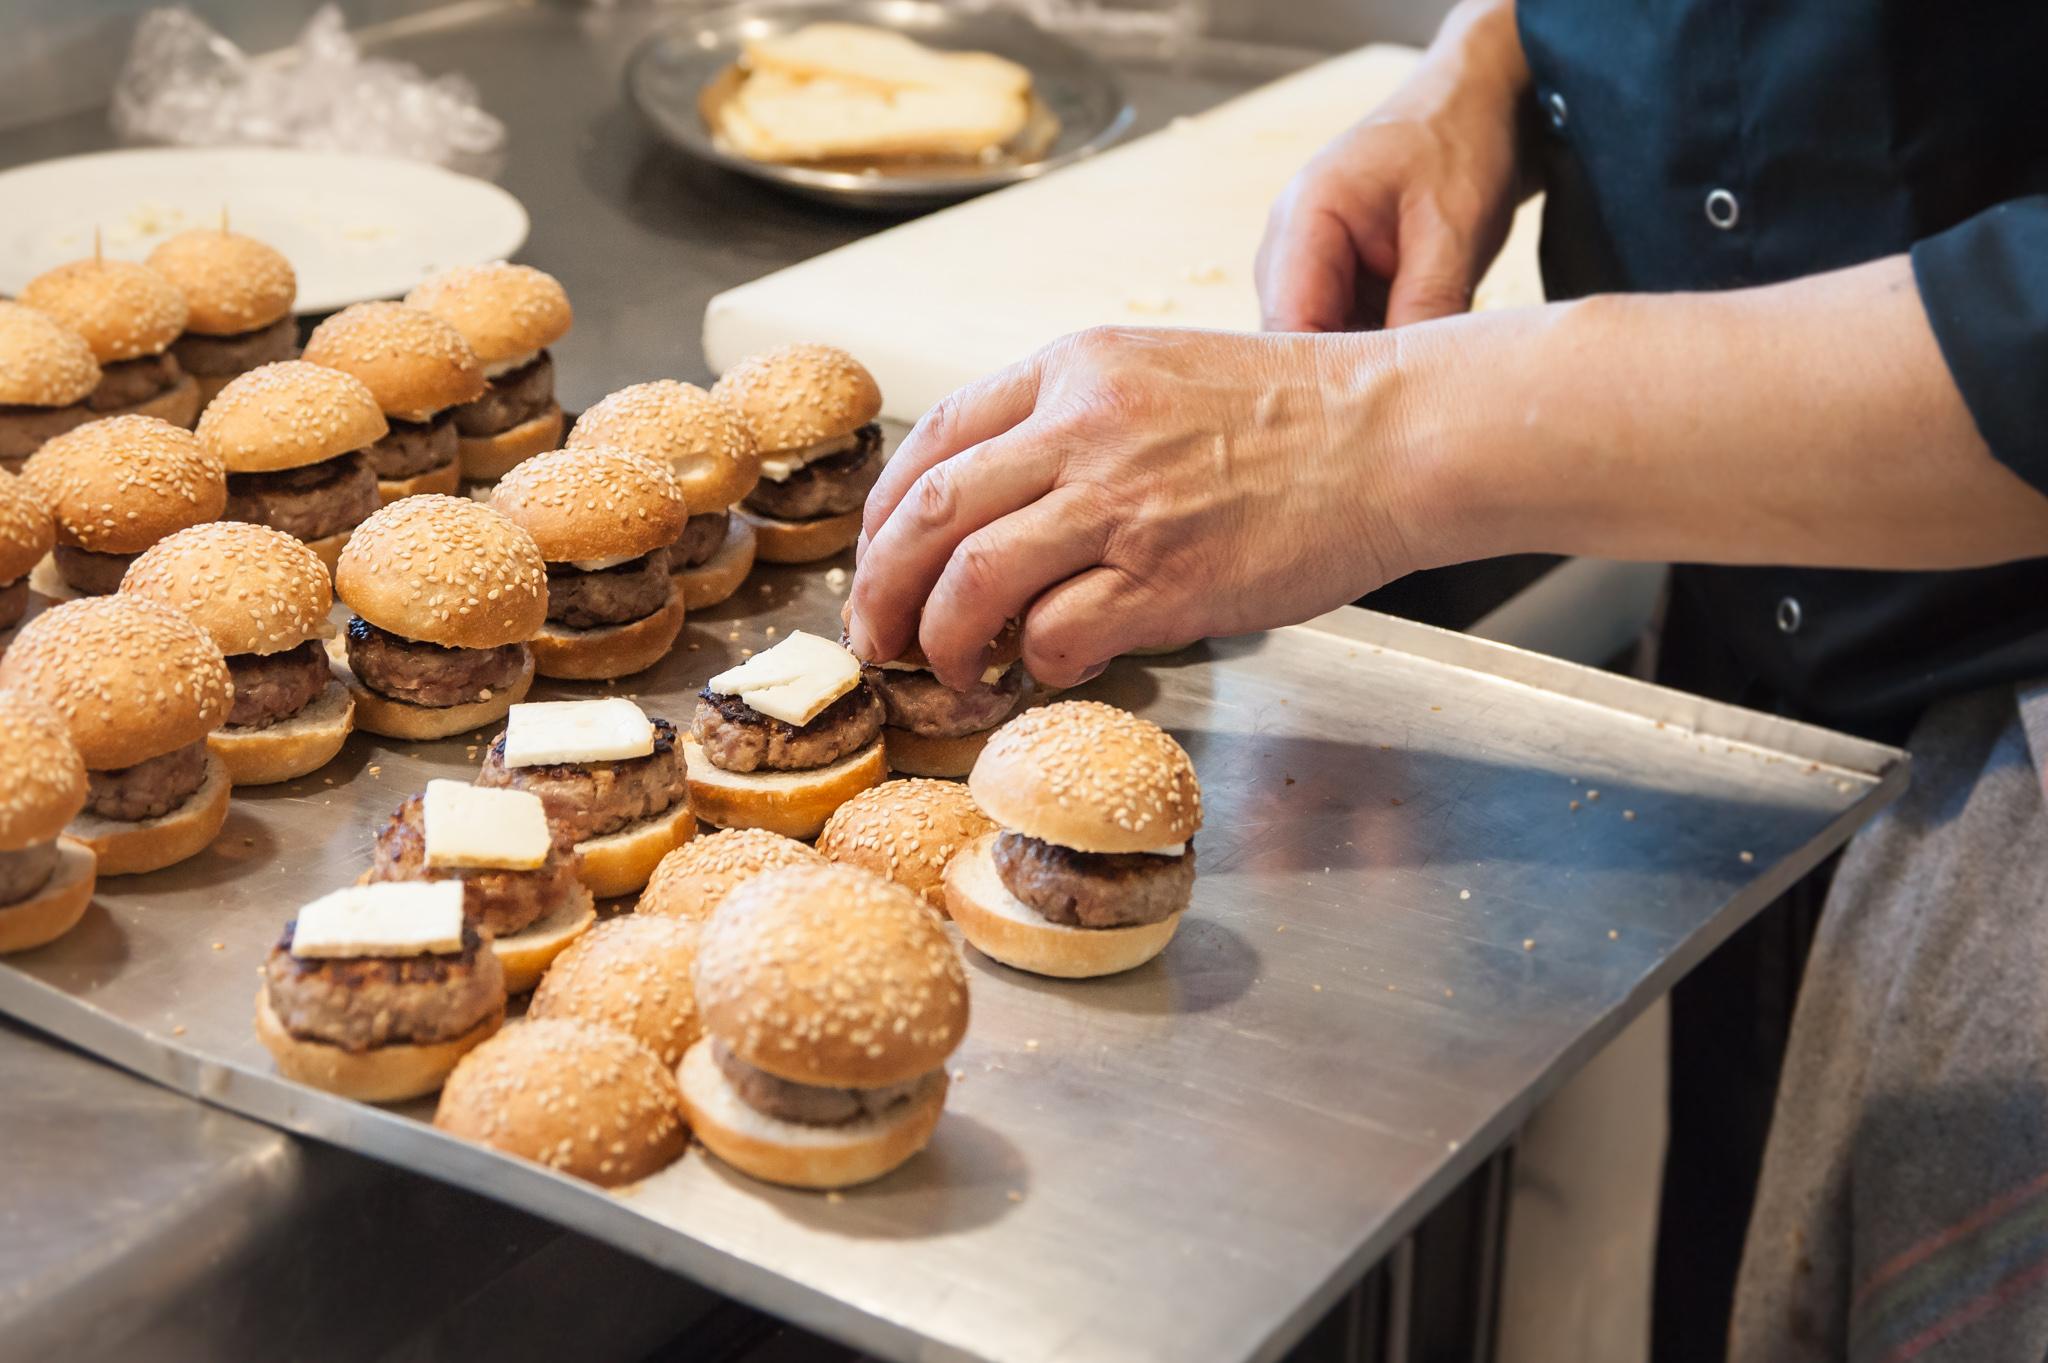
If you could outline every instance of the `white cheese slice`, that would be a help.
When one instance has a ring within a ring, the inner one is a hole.
[[[582,571],[591,572],[600,571],[617,566],[643,556],[635,554],[628,554],[590,560],[571,561],[571,566]]]
[[[629,760],[647,756],[654,750],[655,728],[636,702],[622,697],[585,701],[525,703],[512,706],[508,716],[503,759],[507,768],[557,764]]]
[[[347,887],[324,896],[299,910],[290,953],[308,959],[460,953],[462,948],[463,886],[459,880],[382,882]]]
[[[775,482],[784,482],[810,463],[854,448],[858,442],[858,431],[805,446],[766,453],[761,460],[762,477]]]
[[[429,780],[423,800],[424,860],[431,868],[537,870],[546,861],[552,838],[541,799],[529,791],[480,787],[449,779]]]
[[[792,631],[781,643],[710,679],[708,686],[715,693],[736,696],[760,713],[793,725],[805,725],[860,682],[860,664],[852,653],[837,643],[802,631]]]
[[[488,379],[496,379],[520,369],[537,358],[539,351],[531,351],[483,366],[485,375]]]

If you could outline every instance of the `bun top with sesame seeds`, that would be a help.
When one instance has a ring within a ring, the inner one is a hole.
[[[1033,838],[1086,852],[1119,853],[1150,851],[1187,841],[1203,822],[1199,787],[1193,765],[1184,749],[1159,726],[1115,707],[1093,701],[1066,701],[1028,711],[1000,727],[979,756],[967,783],[975,801],[998,824]]]
[[[84,400],[101,382],[100,366],[85,338],[44,312],[13,302],[0,301],[0,405],[62,407]]]
[[[27,575],[55,543],[54,519],[48,505],[40,493],[23,478],[0,470],[0,588],[10,585]]]
[[[468,498],[433,494],[404,498],[379,509],[358,526],[338,558],[335,577],[336,593],[350,609],[374,626],[404,637],[449,647],[490,648],[531,640],[544,625],[547,602],[546,562],[530,536],[502,514]]]
[[[55,606],[28,622],[0,660],[0,687],[23,690],[42,700],[63,718],[82,761],[89,770],[119,770],[199,741],[226,719],[231,701],[230,677],[220,650],[199,626],[172,610],[138,598],[116,595],[80,599]]]
[[[871,373],[848,353],[830,345],[791,344],[749,357],[727,371],[712,388],[713,395],[733,408],[745,422],[763,454],[794,450],[845,436],[874,421],[881,408],[881,393]]]
[[[204,228],[179,233],[161,242],[147,257],[146,264],[172,283],[184,296],[187,306],[186,330],[202,335],[228,336],[268,327],[291,313],[298,285],[292,266],[282,253],[262,241],[221,229]]]
[[[120,593],[148,600],[183,613],[207,632],[224,655],[267,655],[285,651],[326,633],[333,594],[324,562],[298,538],[265,526],[240,522],[216,522],[181,530],[148,549],[129,566],[120,585]]]
[[[567,1018],[532,1018],[507,1027],[462,1058],[444,1085],[433,1122],[437,1128],[607,1187],[635,1182],[667,1166],[684,1153],[689,1133],[673,1073],[644,1045],[622,1032]]]
[[[831,860],[869,870],[921,895],[933,908],[944,911],[943,877],[946,865],[959,849],[998,826],[977,806],[965,786],[948,780],[911,779],[886,782],[860,793],[836,810],[817,839],[818,850]]]
[[[573,317],[567,294],[556,278],[534,267],[503,262],[457,267],[424,281],[405,296],[405,304],[432,312],[454,326],[464,337],[484,365],[497,365],[535,354],[560,340],[571,328]]]
[[[219,518],[226,505],[225,468],[219,458],[206,450],[191,432],[153,417],[119,416],[89,423],[46,441],[24,464],[23,474],[48,503],[55,519],[56,543],[95,552],[119,554],[137,553],[174,531]]]
[[[566,1017],[628,1033],[654,1052],[666,1066],[674,1067],[701,1033],[692,979],[700,926],[688,920],[648,916],[627,916],[600,922],[584,933],[550,964],[527,1009],[528,1018]]]
[[[196,425],[197,438],[234,473],[268,472],[303,467],[370,446],[388,434],[388,424],[376,398],[362,382],[346,372],[301,361],[282,361],[261,366],[233,378],[209,403]]]
[[[736,412],[699,387],[672,380],[658,380],[621,388],[582,412],[566,441],[571,449],[595,445],[622,449],[666,464],[675,475],[691,514],[713,514],[733,506],[753,491],[760,479],[760,457],[751,433]]]
[[[735,887],[768,870],[790,867],[824,865],[824,857],[809,845],[764,829],[729,829],[693,839],[666,854],[654,870],[636,905],[636,913],[701,921],[709,918],[721,900]]]
[[[186,329],[187,305],[183,294],[167,279],[143,264],[115,259],[85,259],[59,266],[29,281],[20,292],[18,302],[45,313],[85,339],[99,365],[160,354]]]
[[[308,362],[349,372],[368,386],[386,416],[422,423],[445,409],[473,401],[487,389],[483,365],[458,330],[435,314],[394,301],[355,304],[324,320],[310,336],[301,357]]]
[[[939,916],[912,892],[857,867],[828,865],[777,869],[753,878],[727,895],[703,928],[694,978],[704,1029],[746,1063],[791,1082],[834,1087],[883,1087],[913,1080],[939,1067],[963,1038],[970,1016],[965,970]]]
[[[502,478],[493,491],[489,505],[526,530],[550,564],[636,558],[674,542],[689,516],[681,490],[665,466],[635,454],[599,446],[541,454],[523,461]]]
[[[55,838],[84,806],[88,791],[86,771],[61,715],[32,694],[17,690],[0,690],[0,757],[5,763],[9,779],[0,784],[0,853],[17,851]]]

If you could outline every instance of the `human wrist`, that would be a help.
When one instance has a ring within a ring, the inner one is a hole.
[[[1530,86],[1531,79],[1521,44],[1512,0],[1467,0],[1450,11],[1407,89],[1418,110],[1439,117],[1478,120],[1513,127],[1515,106]]]

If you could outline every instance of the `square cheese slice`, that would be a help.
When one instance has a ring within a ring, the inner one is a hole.
[[[423,799],[424,861],[430,868],[532,870],[544,864],[553,840],[541,799],[531,792],[480,787],[451,779],[430,780]]]
[[[793,725],[803,726],[860,683],[860,664],[853,654],[838,643],[801,631],[792,631],[781,643],[710,679],[708,686],[714,693],[737,696],[760,713]]]
[[[347,887],[324,896],[299,910],[290,954],[307,959],[455,954],[461,951],[464,914],[463,886],[459,880],[409,882],[378,882]]]
[[[645,713],[630,699],[618,697],[585,701],[524,703],[510,707],[504,744],[504,763],[508,768],[567,763],[631,760],[653,753],[656,729]]]

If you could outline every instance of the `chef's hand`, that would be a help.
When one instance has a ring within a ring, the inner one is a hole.
[[[1273,208],[1255,266],[1264,324],[1273,331],[1338,331],[1400,326],[1466,311],[1476,285],[1504,241],[1519,194],[1514,107],[1529,83],[1510,0],[1474,0],[1454,11],[1416,73],[1381,108],[1334,140],[1295,177]]]
[[[1076,334],[942,402],[919,423],[887,466],[867,503],[848,631],[854,651],[869,661],[895,658],[916,638],[942,681],[962,689],[980,680],[987,646],[1009,618],[1023,616],[1023,658],[1034,677],[1055,687],[1076,684],[1131,647],[1175,644],[1307,619],[1415,567],[1402,543],[1407,503],[1397,437],[1407,418],[1386,344],[1314,337],[1109,328]]]

